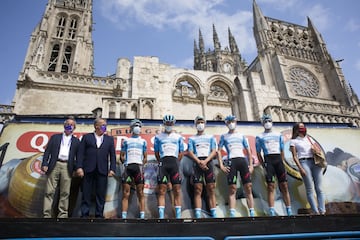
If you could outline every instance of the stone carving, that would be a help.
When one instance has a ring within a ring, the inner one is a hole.
[[[294,91],[297,95],[309,97],[315,97],[319,95],[319,84],[318,82],[312,74],[308,71],[302,68],[298,67],[294,67],[290,69],[290,79],[291,85]]]
[[[281,54],[293,57],[315,62],[319,61],[319,57],[317,53],[313,49],[314,44],[312,39],[309,35],[307,27],[297,26],[293,26],[283,22],[269,18],[270,23],[270,29],[267,33],[268,38],[273,42],[277,51]]]
[[[198,94],[194,86],[187,81],[188,80],[184,80],[178,82],[175,87],[174,96],[180,97],[184,97],[197,98]]]
[[[214,99],[221,101],[229,101],[229,97],[225,89],[218,85],[212,85],[210,88],[209,98]]]

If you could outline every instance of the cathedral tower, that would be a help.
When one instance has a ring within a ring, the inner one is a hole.
[[[92,0],[49,0],[43,17],[38,25],[32,33],[22,72],[26,72],[28,68],[35,68],[42,71],[69,73],[73,73],[85,75],[93,75],[93,55],[92,30]]]
[[[17,88],[14,99],[14,112],[18,114],[50,114],[55,113],[54,105],[58,104],[65,103],[64,97],[58,96],[60,92],[79,92],[79,86],[84,84],[80,84],[80,77],[85,82],[86,76],[92,76],[94,71],[93,54],[92,27],[92,0],[49,0],[44,13],[40,21],[33,31],[31,35],[24,63],[17,82]],[[47,99],[50,94],[53,98],[53,102],[49,102],[41,101],[41,99]],[[62,111],[66,115],[68,111]]]
[[[194,70],[200,70],[221,73],[227,74],[238,75],[242,73],[246,67],[245,63],[242,59],[236,42],[234,37],[231,32],[230,28],[228,28],[229,47],[225,47],[225,49],[221,49],[221,44],[219,40],[215,27],[213,24],[213,40],[214,50],[212,51],[209,49],[206,53],[204,47],[204,42],[202,34],[199,29],[199,46],[196,45],[196,40],[194,43]]]
[[[260,73],[260,81],[263,87],[270,87],[275,89],[279,94],[279,101],[272,106],[259,106],[259,109],[265,109],[271,112],[278,117],[280,121],[339,122],[339,116],[347,115],[348,117],[359,116],[358,101],[356,96],[351,89],[343,76],[342,71],[337,61],[333,59],[328,52],[324,41],[312,22],[308,17],[308,26],[302,26],[264,16],[254,0],[253,2],[254,34],[259,56],[249,68],[249,72],[256,71]]]

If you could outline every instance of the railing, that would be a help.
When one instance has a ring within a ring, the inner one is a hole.
[[[8,105],[0,104],[0,114],[5,114],[3,113],[8,114],[12,114],[14,109],[14,106],[12,105]]]

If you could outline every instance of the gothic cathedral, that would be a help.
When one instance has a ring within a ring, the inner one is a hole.
[[[199,40],[194,42],[194,69],[190,70],[172,67],[168,64],[160,63],[158,58],[135,56],[132,63],[127,58],[118,60],[115,74],[104,77],[94,75],[92,28],[92,0],[49,0],[43,17],[31,36],[23,67],[19,76],[13,103],[13,114],[22,115],[64,116],[69,115],[84,118],[100,117],[118,119],[140,118],[145,119],[161,119],[164,114],[173,113],[177,119],[192,120],[197,115],[202,114],[209,120],[222,120],[227,114],[235,114],[240,121],[258,121],[264,112],[272,114],[274,121],[289,122],[297,121],[310,122],[348,123],[352,126],[360,126],[360,106],[358,98],[346,81],[339,65],[328,52],[324,41],[310,19],[306,27],[264,16],[254,0],[253,4],[254,34],[259,55],[248,66],[242,58],[231,30],[228,29],[229,47],[222,48],[213,24],[213,35],[214,49],[205,51],[201,30],[199,30]]]

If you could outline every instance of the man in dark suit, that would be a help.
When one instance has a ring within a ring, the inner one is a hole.
[[[43,210],[43,215],[46,219],[52,217],[52,212],[53,206],[58,205],[58,209],[57,218],[68,218],[69,199],[72,176],[75,170],[75,164],[78,148],[80,143],[79,139],[72,135],[76,127],[76,121],[72,118],[67,118],[64,123],[64,131],[65,132],[53,135],[50,139],[43,156],[42,169],[47,175],[47,182],[46,186]],[[54,203],[54,196],[58,185],[59,187],[59,199],[58,203]]]
[[[82,138],[78,152],[77,167],[77,174],[81,177],[83,177],[82,188],[81,217],[86,218],[90,216],[91,197],[93,188],[95,187],[96,200],[95,217],[98,218],[103,218],[103,213],[107,188],[108,175],[111,177],[115,175],[116,165],[116,159],[114,141],[113,137],[106,135],[106,128],[107,124],[105,120],[97,117],[94,122],[95,132],[86,134]],[[109,161],[110,163],[110,170],[109,167]]]

